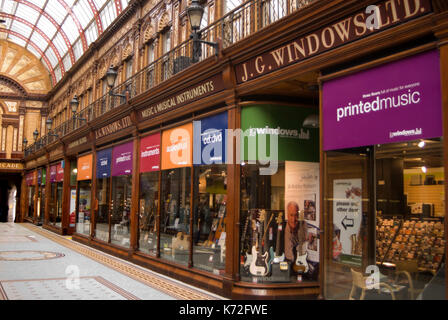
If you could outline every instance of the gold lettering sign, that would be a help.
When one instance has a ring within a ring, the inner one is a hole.
[[[81,138],[69,144],[68,143],[68,148],[72,148],[83,144],[88,142],[87,137],[82,137],[84,138]]]
[[[97,139],[116,132],[126,128],[132,125],[132,122],[130,116],[127,116],[95,131],[95,136]]]
[[[237,82],[240,84],[306,59],[319,54],[336,48],[348,43],[381,31],[387,28],[416,18],[431,12],[431,5],[430,0],[389,0],[377,4],[378,11],[379,15],[374,14],[378,24],[378,28],[372,28],[368,22],[372,17],[365,10],[328,26],[310,34],[298,38],[293,41],[240,64],[235,67]]]
[[[141,111],[139,116],[141,120],[145,119],[152,116],[163,113],[167,111],[172,110],[204,97],[206,97],[212,94],[220,91],[224,89],[221,74],[220,74],[208,79],[177,94],[151,106]]]
[[[0,162],[0,169],[15,170],[23,170],[24,168],[23,164],[21,163],[4,162]]]

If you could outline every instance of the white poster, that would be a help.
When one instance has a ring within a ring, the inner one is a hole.
[[[333,259],[344,263],[358,265],[361,263],[361,255],[362,255],[360,243],[360,231],[362,219],[362,179],[339,179],[333,181],[333,222],[334,226],[333,241]]]
[[[319,263],[319,204],[319,163],[306,162],[286,161],[285,166],[285,220],[288,221],[288,206],[291,204],[298,206],[299,214],[299,220],[305,220],[307,227],[307,237],[304,246],[304,250],[306,247],[307,258],[308,262]]]

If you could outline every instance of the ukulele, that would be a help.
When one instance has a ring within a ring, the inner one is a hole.
[[[265,219],[265,214],[264,209],[260,214],[259,222],[255,223],[256,228],[253,231],[256,240],[255,244],[252,248],[252,261],[249,268],[250,273],[255,276],[263,276],[267,275],[269,271],[268,264],[269,252],[262,253],[262,247],[260,244],[261,241],[257,238],[262,234],[261,230],[262,226],[261,224]]]

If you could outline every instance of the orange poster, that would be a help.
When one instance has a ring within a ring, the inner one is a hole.
[[[77,169],[77,179],[78,181],[83,180],[88,180],[92,179],[92,162],[93,158],[91,154],[78,158]]]
[[[185,167],[192,165],[192,156],[193,128],[192,123],[188,123],[188,124],[168,130],[162,132],[162,170]]]

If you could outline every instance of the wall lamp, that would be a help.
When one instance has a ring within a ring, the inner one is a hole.
[[[73,99],[70,102],[70,106],[73,114],[73,118],[74,120],[87,121],[87,119],[79,117],[80,116],[76,115],[79,104],[78,98],[77,95],[74,95]]]
[[[33,133],[34,143],[36,144],[37,148],[40,148],[40,142],[38,143],[37,141],[39,134],[38,130],[36,128],[35,131]]]
[[[115,69],[113,65],[111,65],[108,69],[106,73],[106,82],[109,88],[109,95],[112,96],[116,96],[126,98],[126,95],[121,94],[113,93],[112,89],[115,83],[115,81],[118,75],[118,73]]]
[[[51,130],[53,122],[51,118],[48,118],[46,121],[46,123],[48,131],[47,135],[49,136],[53,136],[58,137],[58,134],[52,133]]]
[[[199,31],[202,18],[204,12],[204,8],[199,2],[199,0],[193,0],[190,6],[186,8],[187,15],[190,22],[191,28],[191,33],[190,37],[193,41],[193,53],[192,62],[194,63],[198,62],[202,53],[201,47],[201,43],[214,47],[215,55],[218,55],[219,48],[218,43],[201,40],[201,34]]]

